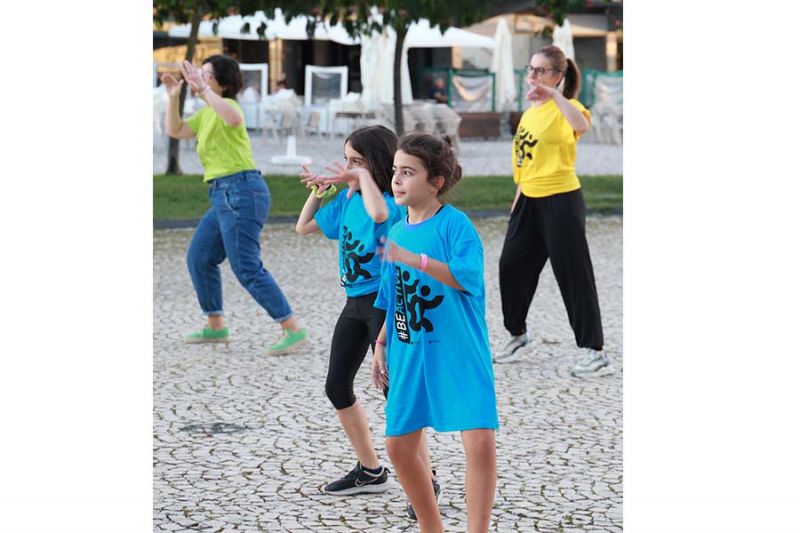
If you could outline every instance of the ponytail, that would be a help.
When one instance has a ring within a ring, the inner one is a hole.
[[[564,96],[568,99],[576,98],[580,90],[581,84],[581,77],[579,69],[574,61],[570,58],[566,58],[566,72],[564,72],[564,84],[562,92]]]

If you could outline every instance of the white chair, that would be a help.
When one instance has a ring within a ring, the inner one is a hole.
[[[301,130],[302,134],[303,140],[307,140],[309,134],[314,133],[320,138],[325,134],[321,126],[321,112],[313,110],[309,112],[308,117],[304,122]]]

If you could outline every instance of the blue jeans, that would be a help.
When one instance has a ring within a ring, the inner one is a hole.
[[[187,257],[188,267],[201,309],[205,315],[223,315],[221,275],[219,265],[227,258],[239,282],[277,323],[292,317],[292,311],[280,288],[261,262],[259,236],[267,219],[270,203],[269,191],[259,171],[249,170],[211,180],[208,193],[212,208],[207,211],[198,224],[189,247]]]

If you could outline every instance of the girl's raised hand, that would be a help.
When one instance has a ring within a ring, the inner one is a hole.
[[[166,91],[169,97],[173,98],[179,96],[183,84],[183,80],[178,81],[171,73],[165,73],[160,76],[160,79],[166,88]]]
[[[380,390],[384,390],[388,385],[388,370],[386,366],[385,351],[385,346],[379,343],[375,343],[375,348],[371,372],[371,377],[373,385]]]
[[[357,168],[347,169],[339,162],[335,162],[325,167],[331,174],[319,177],[327,185],[338,183],[347,183],[349,187],[347,195],[348,198],[352,197],[353,193],[361,188],[359,180],[362,172],[367,172],[364,168]]]
[[[304,164],[301,165],[302,170],[299,176],[301,183],[305,186],[310,189],[315,186],[319,186],[321,181],[319,175],[315,174]]]

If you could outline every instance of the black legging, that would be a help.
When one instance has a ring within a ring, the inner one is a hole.
[[[325,387],[326,395],[337,410],[348,408],[354,404],[356,400],[353,390],[353,382],[367,352],[368,347],[373,346],[385,319],[385,311],[372,307],[378,293],[373,293],[362,296],[349,297],[339,317],[333,334],[328,371]]]
[[[526,333],[526,319],[538,282],[541,271],[549,257],[578,346],[601,350],[604,342],[600,311],[590,255],[585,233],[585,206],[582,191],[577,190],[541,198],[520,196],[510,218],[499,266],[501,299],[505,327],[514,336]]]

